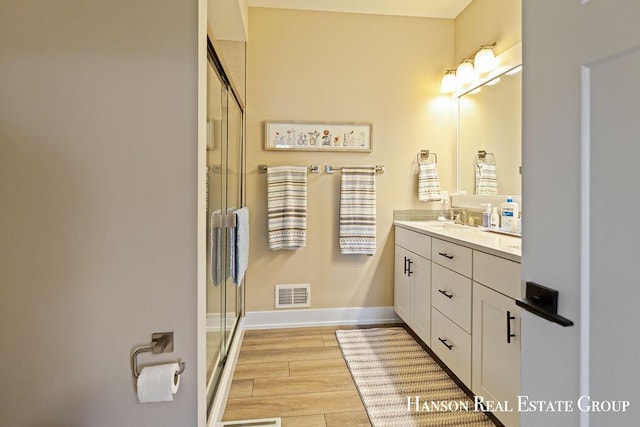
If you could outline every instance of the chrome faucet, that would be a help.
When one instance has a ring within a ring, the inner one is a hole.
[[[467,225],[467,218],[468,214],[466,210],[464,209],[463,209],[454,214],[454,223],[456,224]]]

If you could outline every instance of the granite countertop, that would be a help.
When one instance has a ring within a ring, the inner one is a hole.
[[[424,221],[396,220],[393,225],[454,243],[460,244],[468,247],[520,263],[522,246],[521,238],[487,231],[472,227],[434,221]]]

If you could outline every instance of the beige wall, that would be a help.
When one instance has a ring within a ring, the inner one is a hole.
[[[438,92],[443,69],[453,62],[454,25],[452,20],[446,20],[251,8],[249,21],[247,110],[247,203],[251,210],[251,262],[248,273],[246,301],[248,311],[274,309],[274,284],[312,283],[312,308],[387,306],[393,305],[393,253],[392,210],[397,209],[434,207],[417,201],[416,154],[422,148],[437,152],[440,162],[440,176],[443,189],[454,190],[455,136],[450,120],[451,102]],[[298,251],[272,251],[268,249],[266,225],[266,176],[256,171],[258,163],[273,165],[317,165],[384,164],[387,172],[377,177],[377,253],[374,257],[341,255],[337,247],[337,223],[340,174],[309,175],[307,247]],[[265,120],[350,121],[373,122],[373,153],[268,152],[263,149],[263,126]]]
[[[0,426],[196,426],[196,279],[197,1],[163,2],[148,0],[38,1],[4,0],[0,6],[0,240],[0,334],[2,341],[0,372]],[[165,356],[154,356],[153,361],[186,360],[186,370],[174,403],[138,404],[130,364],[130,352],[135,345],[147,344],[155,331],[175,331],[175,352]]]
[[[482,45],[497,42],[494,54],[498,55],[522,40],[522,0],[474,0],[455,18],[455,60],[452,66],[458,64],[462,59],[472,58]]]

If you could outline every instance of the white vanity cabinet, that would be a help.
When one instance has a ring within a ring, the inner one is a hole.
[[[422,228],[411,223],[408,228],[396,226],[395,285],[395,311],[465,385],[476,395],[500,405],[507,401],[512,412],[494,412],[495,416],[508,427],[518,427],[517,399],[520,388],[520,309],[514,301],[522,296],[519,256],[519,239],[495,235],[471,229],[426,227]]]
[[[401,228],[396,228],[395,244],[394,305],[395,311],[405,322],[425,343],[430,344],[431,324],[431,263],[430,259],[431,245],[431,237],[422,234]]]

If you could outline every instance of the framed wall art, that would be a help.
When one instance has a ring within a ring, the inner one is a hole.
[[[305,122],[288,121],[265,121],[265,150],[317,151],[372,152],[372,123]]]

